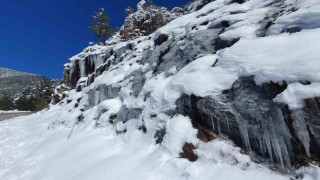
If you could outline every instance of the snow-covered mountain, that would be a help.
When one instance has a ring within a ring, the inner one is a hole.
[[[0,68],[0,110],[8,110],[17,108],[21,110],[36,110],[43,108],[45,108],[41,106],[46,106],[50,103],[52,91],[53,87],[57,85],[58,81],[56,80],[51,80],[45,77],[29,73],[17,71],[9,69],[4,68]],[[31,97],[37,98],[38,103],[34,103],[38,106],[38,108],[34,107],[34,109],[31,106],[23,104]],[[18,102],[17,107],[14,107],[15,102]],[[8,100],[10,102],[8,105]],[[42,100],[42,104],[39,104],[41,102]]]
[[[210,179],[235,180],[262,179],[271,180],[294,179],[319,180],[320,176],[320,120],[320,17],[320,2],[316,0],[197,0],[186,6],[180,14],[149,35],[136,33],[134,37],[127,38],[118,33],[108,41],[106,46],[96,45],[89,46],[69,60],[64,69],[63,84],[56,87],[51,109],[27,117],[1,122],[0,132],[5,133],[17,132],[0,142],[1,159],[0,164],[0,179],[110,179],[114,180],[139,179],[168,179],[205,180]],[[137,18],[143,21],[148,21],[143,18]]]

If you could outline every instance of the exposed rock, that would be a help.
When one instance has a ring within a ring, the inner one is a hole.
[[[212,129],[202,125],[198,124],[197,122],[193,121],[193,126],[198,130],[197,137],[199,139],[204,142],[208,142],[214,139],[215,139],[216,136],[213,130]]]
[[[166,129],[165,128],[161,128],[157,130],[154,136],[155,140],[155,143],[158,144],[162,143],[164,137],[166,133]]]
[[[155,45],[160,45],[164,42],[168,40],[169,36],[165,34],[160,34],[162,35],[159,35],[157,39],[154,41]]]
[[[70,90],[68,86],[67,85],[63,83],[64,84],[59,85],[55,88],[53,92],[52,97],[51,103],[54,105],[57,104],[63,100],[66,96],[66,92]]]
[[[71,71],[70,86],[71,88],[75,88],[77,83],[81,76],[81,74],[79,62],[81,60],[76,60],[74,64],[74,67],[72,73]]]
[[[218,50],[226,48],[231,46],[237,42],[238,40],[239,42],[239,39],[227,40],[222,39],[219,37],[217,38],[216,38],[214,42],[215,46],[213,47],[215,47],[215,51],[219,51]]]
[[[231,3],[235,3],[242,4],[247,1],[245,0],[232,0]]]
[[[196,161],[198,158],[198,156],[192,151],[196,149],[196,148],[193,144],[189,143],[185,143],[182,149],[182,153],[181,151],[180,156],[181,158],[185,158],[192,162]]]
[[[95,75],[97,76],[101,75],[104,71],[107,71],[111,64],[109,60],[109,63],[108,64],[104,64],[104,65],[98,67],[96,71],[96,74]]]
[[[292,33],[300,32],[301,30],[301,28],[296,26],[292,26],[294,27],[289,27],[284,29],[283,32]]]

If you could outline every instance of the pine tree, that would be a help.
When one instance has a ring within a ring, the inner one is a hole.
[[[0,101],[0,110],[12,110],[13,108],[13,100],[10,96],[5,93],[1,96]]]
[[[101,43],[105,44],[106,38],[107,36],[111,36],[113,33],[112,29],[109,25],[110,17],[105,14],[105,10],[102,8],[92,16],[92,25],[90,26],[89,27],[91,31],[95,32],[95,34]]]

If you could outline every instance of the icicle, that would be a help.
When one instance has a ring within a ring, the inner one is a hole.
[[[104,85],[100,86],[99,91],[99,103],[105,100],[106,98],[107,100],[107,92],[106,87],[107,86]]]
[[[250,152],[251,150],[250,141],[248,132],[247,125],[245,122],[243,128],[243,133],[245,140],[246,145],[248,148]]]
[[[227,125],[228,131],[230,134],[230,124],[228,116],[227,116],[225,112],[224,115]]]
[[[212,115],[213,117],[212,112],[210,115],[212,126],[213,131],[215,131],[215,128],[213,119]]]
[[[91,67],[93,65],[95,65],[95,61],[97,58],[96,59],[97,55],[93,56],[90,58],[90,63]]]
[[[284,168],[283,157],[283,156],[280,143],[279,144],[278,134],[276,134],[275,128],[272,124],[271,130],[270,128],[271,133],[271,137],[273,137],[269,140],[271,140],[271,142],[275,156],[278,162],[280,162],[282,168]],[[272,122],[272,120],[270,117],[270,122]]]
[[[70,63],[70,69],[69,76],[70,82],[74,71],[74,64],[72,63]]]
[[[259,132],[255,135],[258,137],[259,148],[261,153],[264,155],[266,154],[266,147],[264,145],[262,137],[260,133]]]
[[[297,136],[301,141],[305,149],[307,155],[310,156],[310,140],[306,125],[305,120],[305,116],[303,110],[299,109],[291,112],[291,116],[293,120],[293,127]]]
[[[291,165],[289,154],[289,153],[284,140],[283,137],[280,137],[279,140],[280,145],[283,158],[284,162],[285,162],[286,166],[290,167]]]
[[[221,134],[220,120],[218,117],[217,120],[218,133]]]
[[[272,150],[271,141],[270,136],[268,132],[265,132],[264,135],[265,142],[267,147],[268,153],[272,162],[274,162]]]
[[[103,63],[104,59],[103,56],[99,55],[100,56],[96,57],[94,63],[95,63],[95,67],[98,67],[104,63],[104,61]]]
[[[98,105],[99,103],[99,98],[100,100],[99,95],[100,97],[99,91],[95,91],[95,95],[94,100],[95,98],[95,104],[93,105]]]
[[[246,124],[245,120],[241,121],[240,122],[237,117],[237,120],[237,121],[239,128],[242,138],[243,141],[247,149],[247,150],[251,151],[250,141],[247,128],[246,125]]]
[[[80,73],[81,77],[85,77],[86,76],[85,69],[85,60],[83,59],[84,60],[79,60],[79,64],[81,75]]]
[[[280,162],[282,168],[284,168],[283,158],[280,144],[279,143],[278,139],[276,135],[276,134],[273,133],[272,135],[272,139],[271,139],[273,150],[274,150],[277,161]]]

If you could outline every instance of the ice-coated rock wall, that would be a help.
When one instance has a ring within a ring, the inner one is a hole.
[[[78,112],[81,121],[97,121],[97,126],[102,127],[108,124],[114,124],[117,128],[117,133],[126,133],[126,123],[137,120],[140,130],[153,132],[157,143],[161,143],[165,132],[166,116],[185,115],[190,117],[194,127],[204,126],[216,134],[227,137],[250,154],[254,153],[283,167],[304,165],[312,160],[319,161],[320,143],[320,110],[319,98],[309,92],[299,100],[305,105],[298,109],[291,109],[290,104],[276,101],[278,95],[285,92],[292,83],[299,83],[303,86],[320,82],[320,66],[315,49],[319,46],[317,39],[307,47],[299,45],[301,41],[320,34],[318,19],[320,3],[315,1],[267,0],[253,0],[243,1],[217,0],[215,1],[198,1],[188,6],[189,10],[186,15],[177,18],[148,36],[137,36],[135,40],[113,42],[106,46],[93,45],[71,58],[65,68],[65,77],[70,77],[66,81],[72,89],[60,105],[66,107],[65,111]],[[63,124],[68,123],[67,119],[62,117],[55,120]],[[297,64],[295,57],[304,57],[304,63]],[[301,22],[302,17],[313,17],[307,22]],[[295,71],[281,68],[289,64]],[[272,52],[268,51],[267,47],[274,48]],[[95,112],[95,117],[90,116],[90,112]],[[306,57],[304,52],[310,52]],[[298,46],[300,51],[295,51]],[[293,15],[296,19],[292,20]]]

